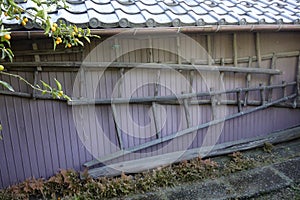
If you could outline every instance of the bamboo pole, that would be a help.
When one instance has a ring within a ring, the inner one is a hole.
[[[246,92],[260,90],[263,88],[259,87],[254,87],[252,88],[240,88],[223,91],[202,92],[192,93],[188,93],[175,95],[159,96],[137,97],[129,98],[99,99],[81,99],[83,98],[76,100],[77,99],[72,99],[72,101],[68,101],[68,105],[74,105],[72,106],[81,105],[85,105],[96,104],[94,105],[108,104],[115,103],[113,104],[135,103],[146,103],[153,102],[178,101],[190,98],[216,95],[240,92]],[[291,86],[296,85],[296,82],[291,82],[289,83],[283,82],[283,84],[268,86],[264,86],[265,89],[284,88],[288,87],[286,86]]]
[[[207,51],[208,55],[207,56],[207,60],[208,66],[211,66],[212,64],[212,48],[211,39],[211,35],[208,34],[206,37],[207,47]]]
[[[182,56],[181,49],[180,36],[177,36],[176,38],[177,52],[177,62],[178,64],[182,64],[182,61],[181,54]]]
[[[154,62],[153,51],[153,41],[151,37],[149,35],[148,40],[148,46],[149,44],[148,53],[148,54],[147,58],[149,59],[147,59],[149,63],[153,63]]]
[[[261,105],[264,105],[266,103],[266,99],[265,92],[266,91],[265,86],[264,87],[262,83],[260,83],[259,86],[261,87],[260,92],[261,101]],[[284,96],[286,96],[285,94]]]
[[[234,60],[233,64],[236,68],[238,65],[238,59],[237,44],[237,34],[235,33],[233,33],[233,62]]]
[[[273,105],[295,98],[298,94],[293,94],[288,96],[272,101],[274,102],[269,102],[263,105],[241,112],[239,112],[229,116],[227,116],[223,119],[216,119],[206,123],[188,128],[174,133],[170,135],[144,143],[134,147],[128,148],[128,149],[115,152],[109,155],[104,156],[101,158],[97,160],[93,160],[84,164],[85,167],[91,167],[100,163],[103,163],[110,160],[141,150],[161,143],[166,142],[171,140],[191,133],[200,129],[206,128],[210,126],[219,124],[224,122],[225,121],[229,120],[248,114],[264,109],[265,109]]]
[[[117,115],[116,108],[115,104],[112,103],[111,106],[112,110],[113,118],[114,123],[117,135],[117,138],[120,149],[124,149],[124,146],[122,138],[122,132],[119,126],[118,127],[117,119]]]
[[[273,69],[276,69],[276,59],[277,61],[276,55],[274,52],[271,60],[271,67],[269,68]],[[271,101],[272,99],[272,95],[273,91],[271,88],[269,91],[268,97],[268,101]],[[270,75],[269,78],[269,85],[272,85],[273,83],[274,76],[272,75]]]
[[[243,73],[266,74],[270,74],[279,75],[283,72],[277,69],[253,68],[238,67],[230,66],[221,66],[203,65],[177,64],[145,63],[137,63],[101,62],[83,62],[85,63],[79,62],[42,62],[38,63],[34,62],[15,62],[11,63],[6,63],[7,69],[12,71],[15,66],[19,71],[24,71],[24,67],[35,67],[38,65],[42,66],[44,71],[51,69],[50,71],[64,71],[69,68],[72,67],[71,71],[75,71],[79,69],[73,70],[76,68],[82,67],[86,70],[96,70],[108,68],[127,68],[150,69],[165,69],[169,70],[171,68],[178,70],[195,70],[211,72],[219,71],[220,72],[228,72]],[[44,67],[48,67],[47,69]]]
[[[259,68],[263,66],[261,66],[262,62],[261,51],[261,47],[260,40],[261,42],[260,37],[260,33],[258,32],[256,32],[255,37],[255,42],[256,46],[255,44],[256,49],[256,53],[258,65]]]
[[[155,128],[156,134],[156,138],[159,138],[161,135],[161,133],[159,129],[159,124],[157,112],[157,106],[155,101],[152,102],[152,107],[153,117]],[[154,97],[158,96],[158,91],[160,80],[160,70],[157,71],[156,81],[154,89]]]
[[[250,87],[251,75],[252,74],[248,73],[246,75],[246,88],[249,88]],[[244,106],[247,106],[248,99],[249,93],[250,92],[246,91],[245,96],[244,102]],[[249,57],[248,66],[248,68],[251,68],[252,66],[252,57]]]
[[[37,85],[38,79],[37,81],[38,77],[39,71],[42,71],[42,69],[40,65],[37,65],[37,66],[34,72],[34,83],[33,83],[35,87]],[[37,54],[34,55],[35,62],[40,63],[41,61],[40,56]],[[38,48],[37,43],[34,43],[32,44],[33,50],[38,50]],[[36,94],[36,90],[33,89],[32,92],[33,99],[35,99]]]

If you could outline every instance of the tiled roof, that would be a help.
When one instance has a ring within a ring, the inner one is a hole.
[[[300,0],[67,0],[68,9],[62,9],[50,8],[49,13],[53,20],[58,22],[61,21],[97,29],[99,28],[132,27],[168,27],[218,25],[272,24],[300,24]],[[18,0],[21,6],[29,10],[32,6],[32,0],[28,0],[26,3],[22,0]],[[3,16],[3,23],[9,25],[17,25],[18,21],[7,21]],[[26,27],[28,29],[34,28],[35,24],[28,23]]]

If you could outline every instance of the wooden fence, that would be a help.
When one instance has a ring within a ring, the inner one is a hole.
[[[41,79],[54,85],[53,78],[57,78],[65,88],[65,92],[71,96],[73,101],[54,100],[47,96],[43,96],[33,91],[19,80],[4,76],[0,78],[11,83],[17,92],[13,93],[0,89],[0,122],[3,126],[3,139],[0,143],[0,187],[5,187],[31,177],[49,177],[60,169],[71,168],[82,170],[83,166],[91,168],[90,172],[95,176],[99,175],[97,168],[105,164],[109,164],[179,151],[263,136],[279,130],[300,125],[299,95],[299,74],[300,62],[299,48],[300,37],[298,33],[287,32],[285,33],[243,33],[193,34],[188,37],[176,35],[145,37],[130,36],[105,39],[99,46],[99,41],[94,41],[83,49],[50,51],[51,47],[43,40],[36,40],[32,46],[32,40],[16,41],[16,60],[12,63],[5,63],[10,72],[16,73],[36,84]],[[202,48],[196,49],[194,42]]]

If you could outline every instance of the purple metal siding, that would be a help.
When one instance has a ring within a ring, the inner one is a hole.
[[[82,125],[77,131],[73,117],[72,107],[63,102],[48,100],[37,100],[0,95],[0,122],[3,127],[2,135],[4,139],[0,143],[0,188],[16,183],[30,177],[49,177],[60,169],[71,168],[82,170],[82,164],[93,159],[93,155],[100,157],[119,151],[117,147],[105,142],[105,138],[117,145],[117,133],[114,122],[112,109],[110,105],[99,105],[95,106],[96,119],[92,119],[94,110],[87,106],[78,106],[79,116],[75,116]],[[238,118],[226,121],[217,143],[221,143],[269,134],[274,131],[300,125],[300,109],[272,107],[265,110],[258,111]],[[142,97],[155,95],[155,83],[157,79],[157,70],[138,69],[124,72],[129,80],[121,84],[118,92],[118,81],[121,77],[119,69],[108,69],[101,78],[96,71],[86,71],[87,78],[83,83],[88,86],[81,88],[85,96],[89,97],[93,95],[90,89],[96,88],[96,98],[104,98],[117,97],[120,92],[122,97]],[[120,125],[134,131],[129,133],[123,129],[121,133],[125,148],[127,148],[146,143],[156,138],[156,130],[153,124],[153,112],[150,104],[131,104],[128,110],[122,105],[116,105],[116,109],[121,120]],[[208,129],[204,128],[193,133],[173,140],[141,150],[142,154],[129,154],[113,160],[110,162],[117,162],[197,147],[201,146],[206,135],[208,135],[208,143],[213,142],[214,132],[208,133]],[[186,114],[183,105],[158,105],[159,122],[163,123],[160,132],[163,137],[187,128]],[[261,54],[269,54],[275,52],[294,51],[299,50],[300,38],[297,33],[274,33],[270,34],[262,34]],[[149,49],[141,49],[118,57],[119,62],[178,62],[178,57],[173,53],[154,48],[151,54]],[[173,85],[172,90],[163,86],[158,89],[158,96],[186,93],[190,92],[189,86],[178,78],[171,70],[161,70],[159,83],[163,85]],[[233,57],[232,48],[232,34],[212,34],[212,57],[218,59]],[[296,56],[287,58],[277,58],[276,68],[285,72],[281,75],[274,76],[273,84],[279,84],[284,80],[288,82],[295,80],[295,73],[298,62]],[[77,73],[73,72],[40,72],[38,78],[54,85],[53,78],[57,78],[63,85],[67,94],[72,94],[74,81]],[[191,117],[191,127],[208,122],[212,119],[212,109],[210,104],[205,105],[190,105],[188,109]],[[255,56],[255,38],[253,33],[237,33],[238,57]],[[224,78],[225,89],[231,89],[239,87],[246,87],[246,74],[232,73],[225,73]],[[185,39],[180,44],[182,56],[183,58],[203,60],[207,59],[207,55],[193,50]],[[98,48],[95,57],[100,61],[110,61],[118,53],[116,49],[112,48],[113,43],[108,43],[106,47]],[[71,54],[69,55],[51,55],[41,56],[41,61],[72,61],[81,60],[80,54]],[[195,74],[192,87],[196,91],[210,91],[202,77],[209,77],[211,72],[202,72],[202,76]],[[167,40],[159,38],[152,41],[152,47],[163,45],[163,48],[177,51],[176,37],[171,37]],[[268,84],[268,75],[253,75],[249,87],[256,87],[261,83]],[[4,80],[11,82],[17,91],[32,93],[31,89],[26,86],[21,82],[3,77]],[[207,49],[206,35],[194,34],[190,36]],[[138,47],[145,41],[141,40],[139,44],[133,44],[125,40],[119,40],[120,48]],[[33,72],[17,72],[21,75],[33,82]],[[281,89],[273,89],[273,100],[283,96]],[[249,92],[250,98],[260,101],[260,92]],[[238,111],[237,106],[228,106],[227,115],[233,114]],[[262,62],[262,68],[270,68],[271,64],[270,59]],[[86,54],[97,45],[96,41],[90,46],[86,46],[85,50]],[[217,89],[219,84],[208,78],[209,85]],[[91,129],[99,133],[101,127],[106,135],[93,135]],[[180,74],[189,80],[189,72],[183,70]],[[227,100],[236,100],[236,94],[228,94]],[[84,144],[85,140],[91,147],[91,153],[87,150]],[[25,57],[18,57],[17,61],[30,61]],[[292,87],[286,91],[289,95],[295,91]],[[239,63],[239,66],[248,67],[248,63]],[[46,48],[47,44],[41,43],[39,48]],[[250,67],[257,67],[258,63],[254,61]],[[135,130],[132,121],[140,126]],[[151,82],[140,87],[135,88],[136,85]],[[144,131],[143,126],[149,125],[148,131]],[[129,91],[134,90],[133,94],[126,93],[125,89]],[[97,85],[91,84],[96,80],[100,80]],[[211,130],[219,130],[216,125]],[[209,100],[209,97],[197,99]],[[23,48],[31,48],[28,44]],[[293,38],[293,42],[286,38]],[[248,105],[245,110],[252,107]],[[96,123],[100,124],[99,128]]]

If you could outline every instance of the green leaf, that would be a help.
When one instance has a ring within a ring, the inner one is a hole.
[[[84,46],[83,42],[82,42],[78,40],[77,43],[81,45],[82,46]]]
[[[6,82],[0,80],[0,84],[4,86],[6,88],[12,92],[14,92],[14,90],[11,85]]]
[[[45,90],[44,90],[42,91],[42,95],[44,95],[48,92]]]
[[[56,79],[54,79],[57,86],[57,88],[60,92],[62,89],[62,87],[60,82]]]
[[[90,43],[90,39],[86,36],[84,36],[85,40],[89,43]]]
[[[52,87],[43,81],[41,79],[42,84],[45,89],[49,89],[51,92],[52,88]]]

